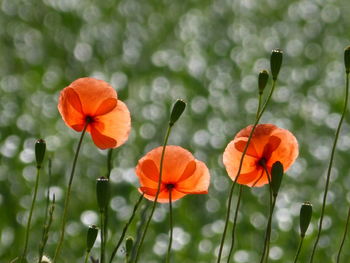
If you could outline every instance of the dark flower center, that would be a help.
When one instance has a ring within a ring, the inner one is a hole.
[[[169,183],[165,185],[167,186],[165,187],[169,190],[173,190],[171,189],[175,188],[175,184]]]
[[[94,122],[94,118],[91,116],[86,116],[86,118],[85,119],[87,123],[91,123]]]
[[[262,166],[260,167],[265,167],[266,165],[267,160],[265,159],[267,158],[263,157],[259,159],[257,163],[257,165]]]

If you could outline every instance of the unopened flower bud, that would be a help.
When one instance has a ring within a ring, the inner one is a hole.
[[[98,232],[98,228],[94,225],[93,225],[89,227],[87,234],[86,245],[87,243],[87,252],[90,252],[94,244],[97,237]]]
[[[46,149],[46,144],[45,140],[41,139],[38,139],[35,144],[35,156],[36,158],[37,168],[41,168],[41,167],[44,157]]]
[[[283,55],[283,51],[278,49],[274,49],[276,50],[272,50],[272,52],[270,60],[271,73],[273,78],[273,80],[277,80],[277,76],[278,76],[282,63]]]
[[[312,204],[309,202],[304,202],[301,207],[300,214],[300,236],[303,237],[304,237],[310,223],[312,215]]]
[[[108,205],[110,197],[110,187],[108,178],[104,177],[101,177],[97,179],[96,188],[97,200],[100,211],[104,211]]]
[[[259,72],[258,82],[259,94],[262,95],[268,81],[269,76],[268,71],[264,70],[263,70]]]
[[[350,71],[350,46],[349,46],[345,49],[344,54],[344,61],[345,65],[346,73],[349,73]]]
[[[186,104],[183,100],[179,99],[175,102],[175,103],[172,110],[170,117],[169,125],[172,126],[175,124],[175,123],[180,117],[184,111],[186,106]]]
[[[125,246],[126,250],[126,253],[127,257],[131,254],[133,246],[134,241],[132,237],[128,237],[126,240]]]
[[[272,178],[271,179],[271,185],[272,191],[274,196],[277,196],[279,190],[283,177],[284,171],[283,166],[281,162],[277,161],[272,165],[271,174]]]

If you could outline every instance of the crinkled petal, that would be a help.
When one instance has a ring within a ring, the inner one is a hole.
[[[82,110],[85,115],[92,116],[96,116],[97,111],[106,100],[111,99],[117,100],[118,99],[116,91],[106,82],[102,80],[100,80],[93,78],[87,77],[85,78],[81,78],[76,80],[69,85],[69,88],[72,88],[78,95],[80,99],[82,107]],[[111,110],[112,108],[106,106],[105,111],[107,108]],[[107,106],[111,106],[110,101]],[[106,113],[106,111],[103,112]]]
[[[85,123],[85,117],[83,113],[82,112],[81,103],[79,97],[75,91],[71,88],[67,87],[68,88],[63,89],[60,94],[58,106],[58,109],[64,121],[68,126],[77,131],[82,131],[84,127]]]
[[[94,119],[93,127],[101,134],[106,137],[113,139],[116,143],[110,145],[106,148],[114,148],[118,147],[124,143],[125,143],[128,138],[130,132],[131,126],[131,120],[129,111],[126,105],[122,101],[118,101],[117,106],[113,110],[106,114],[98,116]]]
[[[91,134],[93,141],[98,148],[103,149],[113,148],[116,146],[117,142],[116,140],[110,137],[106,136],[99,132],[99,130],[95,129],[94,125],[92,125],[91,128]]]
[[[208,193],[208,190],[210,182],[210,176],[209,171],[207,167],[203,162],[196,160],[195,164],[196,162],[195,171],[189,176],[183,178],[185,179],[178,181],[174,188],[180,192],[190,194],[204,194]]]

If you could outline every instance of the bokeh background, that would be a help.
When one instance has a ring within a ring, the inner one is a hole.
[[[301,262],[307,262],[316,233],[331,146],[344,100],[344,80],[343,49],[350,44],[350,4],[348,0],[214,0],[147,0],[102,1],[66,0],[0,0],[0,262],[7,262],[19,255],[23,249],[25,228],[35,180],[34,145],[36,139],[42,136],[47,142],[48,157],[52,159],[51,193],[56,193],[57,203],[46,254],[53,256],[58,233],[66,184],[79,134],[65,126],[57,110],[57,101],[60,90],[76,79],[85,76],[92,76],[107,81],[117,90],[119,98],[126,102],[132,114],[132,131],[127,143],[113,152],[113,169],[111,175],[113,194],[110,206],[110,215],[108,257],[139,195],[137,190],[138,182],[134,170],[138,159],[151,149],[162,144],[171,105],[178,98],[183,98],[188,104],[186,111],[174,128],[169,143],[180,145],[188,149],[199,159],[207,163],[211,174],[211,187],[208,195],[189,195],[174,204],[174,228],[173,262],[215,262],[224,222],[225,208],[230,182],[222,163],[222,153],[228,143],[239,130],[253,122],[257,103],[257,73],[268,67],[271,49],[278,48],[284,49],[284,60],[277,89],[263,118],[262,123],[273,123],[294,133],[300,144],[300,156],[284,179],[274,216],[270,258],[270,262],[292,262],[298,245],[299,211],[302,201],[312,201],[315,213],[301,254]],[[95,178],[106,174],[107,151],[97,150],[88,135],[84,141],[74,182],[62,262],[79,262],[83,260],[87,226],[98,222],[95,188]],[[350,200],[349,152],[350,148],[350,114],[346,117],[337,148],[323,230],[315,262],[332,262],[338,249]],[[252,189],[245,188],[237,229],[237,240],[232,262],[257,262],[261,254],[268,210],[267,187]],[[143,249],[142,262],[163,262],[168,238],[168,207],[159,204]],[[46,157],[45,170],[41,176],[38,200],[33,219],[28,258],[33,261],[37,256],[45,211],[48,177]],[[137,238],[138,224],[150,203],[145,200],[127,234]],[[350,261],[349,239],[343,251],[343,262]],[[116,262],[123,262],[124,251],[120,250]],[[97,256],[99,252],[97,243],[91,254]],[[224,253],[225,259],[229,243],[228,239]]]

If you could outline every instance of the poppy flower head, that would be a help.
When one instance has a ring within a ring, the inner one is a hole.
[[[298,154],[298,144],[294,135],[287,130],[280,128],[272,124],[261,124],[256,126],[256,127],[245,155],[240,174],[237,181],[240,184],[248,185],[252,187],[266,185],[269,181],[265,169],[271,174],[271,169],[273,164],[278,161],[282,163],[285,172],[287,171],[297,158]],[[233,181],[235,180],[237,175],[242,154],[246,145],[253,126],[250,125],[239,132],[235,137],[227,146],[223,155],[223,162],[229,175]]]
[[[175,201],[188,194],[207,194],[210,180],[209,170],[203,162],[196,160],[190,152],[178,146],[172,146],[170,145],[166,147],[163,163],[162,180],[160,190],[157,201],[161,203],[169,202],[169,191],[171,191],[172,201]],[[156,196],[160,170],[160,162],[162,150],[163,147],[157,147],[149,152],[142,158],[140,159],[136,168],[136,173],[139,178],[140,184],[139,192],[144,193],[145,198],[154,201]]]
[[[59,98],[58,109],[65,123],[71,128],[79,132],[87,125],[86,131],[90,133],[95,144],[99,149],[115,148],[124,143],[127,139],[130,131],[131,123],[130,114],[128,108],[122,101],[118,100],[117,93],[107,82],[89,77],[77,79],[67,87],[62,90]]]

